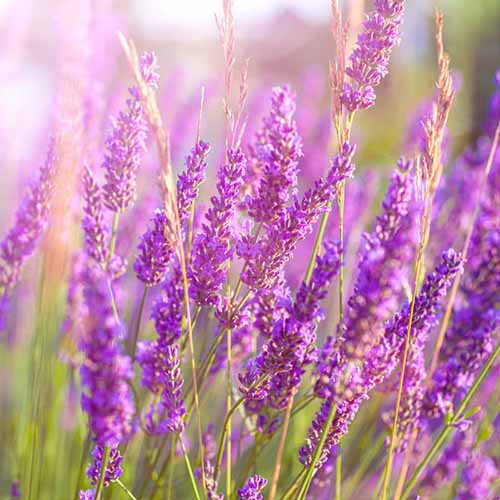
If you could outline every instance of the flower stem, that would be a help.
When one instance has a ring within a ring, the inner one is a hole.
[[[226,334],[227,340],[226,351],[227,349],[227,368],[226,391],[226,410],[229,416],[232,404],[231,377],[231,351],[232,347],[231,340],[231,327],[230,323],[231,321],[230,317],[231,311],[231,289],[228,284],[228,326]],[[231,419],[230,415],[228,421],[227,431],[228,437],[226,444],[226,496],[229,500],[231,494]]]
[[[489,373],[496,359],[500,353],[500,342],[494,350],[483,367],[480,373],[467,393],[448,424],[444,427],[430,449],[415,470],[402,493],[401,499],[405,500],[408,496],[418,480],[422,472],[432,459],[440,447],[445,441],[448,436],[454,429],[457,422],[461,418],[469,403]]]
[[[100,500],[102,492],[104,485],[105,476],[108,462],[110,457],[110,446],[105,446],[104,450],[101,467],[99,478],[94,497],[94,500]]]
[[[405,340],[402,363],[395,409],[392,426],[390,444],[387,459],[386,466],[384,470],[384,478],[381,497],[382,500],[387,500],[388,488],[391,476],[393,460],[393,455],[396,443],[396,438],[398,423],[399,412],[401,404],[404,384],[406,365],[410,347],[411,336],[417,291],[419,277],[423,259],[424,247],[424,241],[422,240],[418,248],[414,273],[413,291]]]
[[[201,500],[196,483],[196,482],[186,449],[181,436],[179,436],[179,440],[185,461],[190,481],[196,500]]]
[[[324,447],[328,434],[331,425],[335,416],[336,412],[336,404],[331,403],[331,405],[326,422],[325,423],[320,440],[318,444],[311,462],[307,470],[307,473],[305,478],[300,489],[297,499],[300,500],[304,500],[313,478],[315,471],[315,467],[317,462],[320,457]]]
[[[128,496],[129,498],[133,500],[137,500],[137,499],[133,494],[120,480],[121,479],[116,479],[115,481],[122,489]]]
[[[134,329],[134,333],[130,349],[132,361],[132,363],[135,359],[136,351],[140,328],[141,321],[146,299],[147,294],[148,290],[148,286],[145,285],[142,294]]]
[[[114,254],[116,246],[117,235],[118,229],[119,220],[120,216],[119,212],[115,212],[113,217],[112,226],[111,240],[110,241],[109,252],[108,263],[112,258]]]

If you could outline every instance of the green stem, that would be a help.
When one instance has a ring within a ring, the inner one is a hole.
[[[120,479],[116,479],[115,481],[129,497],[130,498],[133,500],[137,500],[137,499],[129,489],[122,483]]]
[[[215,464],[214,469],[214,477],[216,481],[218,478],[224,445],[225,439],[230,425],[231,417],[245,401],[245,397],[241,397],[232,407],[227,413],[224,421],[223,430],[220,438],[218,450]]]
[[[335,489],[335,500],[341,500],[341,482],[342,460],[342,455],[343,449],[339,441],[337,448],[336,466]]]
[[[231,380],[231,351],[232,347],[231,340],[230,316],[228,318],[227,339],[227,365],[226,410],[229,415],[232,403]],[[231,493],[231,417],[228,418],[228,437],[226,445],[226,498],[230,499]],[[231,314],[231,296],[230,287],[228,287],[229,304],[228,313],[228,317]]]
[[[326,422],[324,426],[320,440],[314,454],[312,461],[307,470],[306,478],[303,482],[297,498],[300,500],[304,500],[308,491],[314,475],[315,471],[315,467],[317,462],[320,457],[324,447],[328,434],[330,428],[336,413],[336,405],[332,403],[330,408]]]
[[[114,254],[116,245],[117,236],[119,220],[120,216],[119,212],[115,212],[113,217],[112,226],[112,231],[109,249],[108,263],[111,260]]]
[[[303,468],[301,472],[299,473],[281,499],[282,500],[288,500],[293,494],[299,486],[300,483],[303,478],[307,472],[307,468]]]
[[[181,436],[179,436],[179,440],[182,450],[186,465],[190,481],[196,500],[201,500],[196,482],[186,449]]]
[[[463,414],[472,398],[475,394],[487,376],[497,357],[500,353],[500,342],[488,359],[480,373],[462,401],[452,418],[450,423],[444,427],[431,448],[417,467],[408,482],[402,494],[401,499],[405,500],[408,496],[415,485],[422,472],[432,459],[440,447],[444,442],[450,433],[454,430],[454,426]]]
[[[168,467],[169,467],[168,474],[168,482],[166,499],[171,500],[172,491],[172,487],[174,467],[175,446],[176,444],[175,436],[173,434],[171,442],[170,455]]]
[[[104,450],[100,473],[98,482],[94,497],[94,500],[100,500],[102,492],[104,485],[105,475],[110,455],[110,447],[106,446]]]
[[[132,342],[130,350],[131,354],[132,361],[134,361],[136,352],[139,335],[141,321],[145,304],[147,294],[148,290],[148,286],[145,284],[141,298],[139,309],[137,314],[137,318],[135,324],[134,333],[132,338]]]

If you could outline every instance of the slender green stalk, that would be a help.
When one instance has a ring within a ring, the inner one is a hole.
[[[230,317],[228,317],[227,339],[227,368],[226,391],[226,410],[229,415],[230,413],[232,402],[231,379],[231,351],[232,347],[231,342],[231,336]],[[228,438],[226,444],[226,497],[229,499],[231,495],[231,422],[231,417],[229,416],[227,427]],[[228,293],[229,299],[228,306],[228,316],[231,314],[231,295],[230,286],[228,286]]]
[[[414,279],[412,297],[407,328],[403,354],[401,372],[399,380],[398,390],[393,421],[389,448],[387,458],[386,466],[384,470],[384,479],[381,498],[387,500],[388,489],[392,471],[393,457],[396,441],[397,427],[403,391],[407,359],[408,358],[411,341],[411,332],[413,324],[413,320],[417,293],[418,282],[423,261],[423,257],[425,246],[425,240],[423,237],[418,247],[414,273]]]
[[[186,449],[181,436],[179,436],[179,442],[181,446],[187,469],[190,481],[196,500],[201,500],[196,482]]]
[[[173,434],[171,441],[171,446],[169,455],[169,461],[168,468],[169,466],[168,477],[168,482],[166,499],[171,500],[172,492],[172,487],[174,467],[174,462],[175,450],[176,440],[174,435]]]
[[[288,500],[295,492],[296,491],[307,472],[307,468],[303,468],[299,474],[296,477],[288,489],[285,493],[281,498],[281,500]]]
[[[106,446],[104,450],[100,473],[99,478],[94,497],[94,500],[100,500],[102,492],[104,485],[105,476],[108,462],[110,457],[110,447]]]
[[[130,498],[133,500],[138,500],[128,488],[122,483],[120,479],[116,479],[115,481],[117,485],[121,487],[121,488],[128,496]]]
[[[75,489],[74,500],[78,500],[81,482],[83,474],[85,464],[86,456],[89,450],[90,440],[90,435],[91,434],[87,433],[82,450],[81,458],[78,472],[76,484]]]
[[[145,285],[144,286],[138,311],[134,329],[134,333],[132,338],[132,342],[130,348],[130,354],[133,362],[135,359],[138,339],[139,337],[140,326],[144,308],[147,294],[149,286]]]
[[[223,428],[219,443],[214,469],[214,478],[217,479],[219,474],[220,466],[222,460],[222,456],[224,448],[225,439],[229,429],[232,416],[245,401],[245,397],[241,397],[231,408],[227,413],[224,421]],[[230,435],[228,439],[230,441]]]
[[[337,448],[336,466],[335,469],[336,473],[335,480],[335,500],[341,500],[341,483],[342,461],[342,457],[343,449],[339,441]]]
[[[316,449],[310,465],[308,467],[306,476],[303,482],[298,495],[297,500],[304,500],[308,491],[314,475],[315,471],[315,467],[317,462],[320,457],[324,447],[328,434],[331,425],[335,416],[336,412],[336,405],[332,403],[329,412],[320,440]]]
[[[489,373],[496,359],[500,353],[500,342],[488,359],[480,373],[462,401],[457,410],[451,418],[449,423],[444,427],[439,435],[434,442],[431,448],[417,467],[408,482],[402,494],[401,499],[405,500],[413,489],[421,474],[450,434],[455,428],[456,423],[460,420],[469,403]]]
[[[113,217],[112,226],[112,230],[110,243],[109,250],[108,262],[110,261],[114,254],[116,246],[116,244],[118,229],[120,215],[119,212],[115,212]]]

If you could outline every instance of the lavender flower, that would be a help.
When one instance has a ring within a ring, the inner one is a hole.
[[[107,234],[104,219],[101,190],[93,175],[91,170],[86,166],[83,172],[83,197],[84,203],[83,210],[84,214],[82,222],[82,226],[84,234],[85,248],[86,253],[98,263],[102,265],[106,264],[108,259],[109,253],[107,241]]]
[[[271,224],[283,217],[290,194],[290,189],[296,189],[298,166],[298,161],[302,154],[302,143],[293,117],[295,110],[294,97],[287,86],[282,87],[275,87],[272,94],[270,115],[263,120],[263,132],[259,135],[260,142],[257,147],[257,151],[260,161],[263,166],[263,174],[258,191],[254,198],[249,201],[249,213],[256,221]]]
[[[395,311],[401,295],[401,285],[410,266],[413,244],[411,219],[409,212],[412,196],[412,179],[410,173],[410,163],[400,159],[397,170],[393,172],[385,198],[382,205],[382,212],[377,218],[374,230],[371,234],[364,234],[365,244],[358,267],[358,274],[353,293],[349,299],[345,320],[345,328],[343,349],[346,357],[353,359],[362,359],[370,348],[384,331],[384,324]]]
[[[13,498],[21,498],[22,496],[19,485],[19,480],[16,480],[12,482],[10,490],[10,497]]]
[[[152,341],[143,341],[139,343],[137,357],[138,362],[142,370],[142,383],[155,397],[146,414],[146,429],[152,434],[163,434],[167,432],[181,433],[185,425],[184,418],[186,411],[182,395],[183,378],[180,369],[179,347],[174,343],[181,337],[182,328],[183,288],[181,270],[177,260],[165,281],[162,293],[153,306],[152,317],[155,323],[158,338]]]
[[[89,490],[81,490],[79,493],[79,500],[94,500],[95,496],[95,490],[91,489],[87,489]]]
[[[159,284],[163,279],[167,269],[172,254],[173,248],[172,233],[173,235],[172,221],[170,221],[165,211],[161,209],[156,209],[151,220],[152,226],[147,229],[146,233],[142,236],[141,241],[138,246],[138,253],[134,265],[134,270],[139,280],[149,287]]]
[[[316,467],[321,468],[330,455],[333,448],[347,431],[350,424],[356,415],[363,400],[368,399],[370,391],[385,380],[395,370],[400,358],[400,352],[405,340],[410,310],[410,305],[406,304],[403,309],[387,322],[384,333],[378,343],[371,348],[366,357],[362,368],[349,364],[347,373],[341,373],[346,366],[337,355],[330,356],[335,369],[330,369],[329,363],[323,361],[320,376],[320,393],[326,394],[327,398],[312,423],[306,444],[299,451],[300,462],[305,466],[309,465],[319,440],[332,404],[337,404],[335,417],[329,430],[324,448]],[[461,270],[462,262],[460,256],[452,250],[443,253],[441,264],[427,277],[415,302],[411,336],[415,336],[415,332],[427,331],[434,325],[438,304],[446,292],[452,279]],[[331,350],[331,341],[326,346]]]
[[[117,119],[112,119],[111,131],[106,140],[106,152],[103,164],[106,182],[103,188],[104,194],[104,205],[114,212],[124,212],[136,199],[136,177],[141,159],[141,155],[146,148],[146,135],[147,129],[143,106],[138,88],[134,86],[129,88],[129,97],[126,102],[128,110],[120,112]],[[157,88],[159,77],[157,71],[156,59],[153,53],[145,53],[141,58],[141,74],[146,84],[152,89]]]
[[[47,226],[52,195],[56,164],[55,143],[52,139],[49,145],[45,162],[40,168],[38,178],[30,183],[17,211],[14,225],[4,238],[0,245],[0,287],[6,295],[7,290],[13,288],[19,280],[23,266],[29,257],[35,252],[37,245]]]
[[[245,165],[245,158],[240,150],[229,150],[228,155],[228,163],[222,166],[218,174],[218,181],[217,186],[218,196],[213,196],[211,200],[212,204],[205,217],[206,221],[193,242],[191,265],[189,272],[190,284],[190,294],[197,305],[216,305],[218,298],[218,294],[222,288],[227,272],[227,263],[233,255],[233,249],[231,245],[231,230],[230,223],[235,211],[242,182],[242,176]]]
[[[108,487],[110,483],[120,478],[123,472],[121,465],[123,458],[117,448],[112,448],[110,451],[109,457],[104,475],[103,487]],[[98,484],[101,472],[104,454],[104,449],[99,446],[95,446],[92,454],[93,458],[93,462],[88,466],[87,475],[91,481],[92,485],[95,486]]]
[[[261,476],[256,474],[256,475],[250,477],[246,482],[243,488],[238,489],[238,499],[243,500],[263,500],[263,495],[261,494],[261,490],[264,489],[267,484],[267,480]]]
[[[375,0],[375,10],[368,14],[363,24],[363,29],[357,38],[357,44],[350,57],[350,64],[346,69],[346,73],[351,79],[350,83],[345,81],[342,97],[342,102],[349,112],[353,112],[373,106],[375,102],[375,94],[374,87],[378,86],[387,73],[390,55],[394,46],[400,43],[399,29],[402,19],[404,0]]]
[[[256,359],[256,365],[261,376],[267,375],[270,380],[268,395],[269,403],[272,407],[280,409],[284,407],[293,389],[299,385],[304,371],[304,367],[312,361],[311,354],[311,347],[315,339],[316,324],[322,317],[320,306],[321,301],[326,297],[328,286],[333,278],[338,273],[340,266],[340,247],[338,243],[326,242],[324,256],[317,256],[316,263],[309,283],[304,282],[298,292],[294,302],[289,301],[286,315],[275,321],[271,338],[263,347],[261,352]],[[247,398],[246,405],[247,409],[253,405]]]
[[[180,369],[179,349],[177,345],[168,346],[162,345],[159,340],[151,344],[143,344],[140,363],[149,367],[154,366],[159,370],[156,374],[157,383],[161,382],[160,402],[155,406],[152,402],[146,416],[146,428],[149,433],[154,434],[163,434],[167,432],[182,433],[185,427],[185,423],[184,418],[186,414],[186,410],[182,394],[183,379]],[[155,355],[158,359],[152,359]]]
[[[269,289],[274,287],[287,261],[291,258],[298,242],[306,237],[312,230],[312,224],[318,219],[319,215],[328,209],[329,202],[334,198],[342,181],[352,176],[353,168],[352,159],[354,148],[345,142],[341,151],[333,160],[331,169],[325,177],[316,182],[314,186],[306,192],[301,200],[295,197],[293,205],[286,210],[282,217],[271,226],[263,237],[258,241],[250,234],[243,235],[238,244],[237,253],[245,261],[245,269],[241,274],[242,281],[252,288],[264,288]]]
[[[120,326],[113,314],[108,279],[103,270],[96,266],[89,265],[85,274],[85,300],[90,314],[86,319],[87,329],[80,342],[80,347],[85,355],[85,359],[80,369],[82,384],[85,389],[82,395],[82,408],[88,414],[90,428],[97,444],[102,447],[109,446],[114,447],[130,436],[134,429],[134,403],[128,381],[133,376],[133,372],[130,358],[121,354],[120,339]]]
[[[459,488],[456,500],[482,500],[490,497],[494,483],[498,479],[500,472],[493,459],[479,451],[474,451],[465,465],[461,476],[462,482]]]
[[[194,201],[198,196],[200,184],[204,181],[207,167],[206,158],[209,152],[210,148],[209,144],[200,140],[191,150],[185,161],[186,166],[185,170],[179,174],[177,182],[177,200],[180,224],[183,226],[189,218],[189,214]]]

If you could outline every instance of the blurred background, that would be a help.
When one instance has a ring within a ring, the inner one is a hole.
[[[24,181],[40,158],[39,152],[55,122],[70,127],[78,120],[86,120],[87,134],[94,134],[100,149],[110,114],[117,110],[132,79],[116,35],[119,30],[135,40],[140,50],[154,50],[158,57],[162,75],[161,107],[169,126],[184,133],[175,134],[173,148],[174,164],[179,165],[192,143],[201,86],[207,86],[207,100],[203,136],[214,143],[215,124],[222,119],[221,98],[223,63],[214,17],[221,9],[220,0],[0,0],[0,29],[2,35],[0,49],[0,155],[3,175],[0,185],[0,222],[6,222],[7,213],[21,190]],[[359,164],[390,170],[401,149],[407,126],[422,100],[431,96],[436,75],[433,21],[433,10],[438,7],[444,10],[446,47],[450,54],[459,92],[450,121],[451,148],[456,154],[478,134],[493,86],[492,79],[500,61],[500,2],[496,0],[421,0],[407,3],[402,42],[393,55],[389,76],[377,92],[377,105],[356,119],[355,136],[360,147]],[[249,58],[249,133],[253,133],[252,124],[258,124],[257,115],[264,113],[271,85],[290,83],[297,94],[299,131],[304,135],[306,156],[308,136],[327,135],[329,99],[327,71],[334,44],[330,31],[330,0],[235,0],[237,69]],[[362,19],[362,12],[371,9],[371,0],[343,1],[346,10],[352,9],[353,31]],[[86,100],[95,105],[96,92],[102,100],[102,109],[98,113],[88,113]],[[312,177],[319,176],[325,165],[309,161]],[[309,119],[311,115],[318,116],[313,128]],[[99,154],[90,160],[99,162]]]

